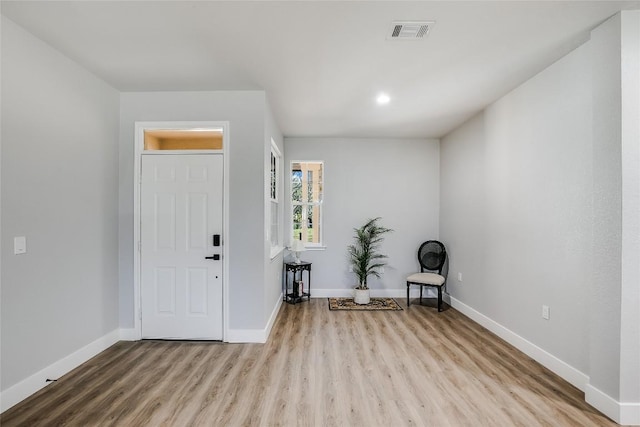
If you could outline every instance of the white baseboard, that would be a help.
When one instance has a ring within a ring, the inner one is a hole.
[[[34,374],[0,393],[0,414],[48,385],[46,379],[57,379],[84,363],[120,340],[129,341],[141,340],[138,331],[133,328],[121,328],[111,332]],[[273,309],[266,327],[262,329],[250,330],[229,330],[228,342],[237,343],[265,343],[273,327],[282,303],[282,296],[281,294]]]
[[[312,289],[312,298],[347,297],[353,297],[353,289]],[[371,289],[370,294],[371,297],[381,297],[402,298],[406,298],[406,288],[399,289]],[[437,292],[432,289],[424,289],[423,294],[423,298],[430,298],[437,297]],[[419,288],[413,286],[410,292],[410,298],[419,298]]]
[[[585,374],[508,329],[470,307],[455,298],[447,296],[445,300],[450,299],[450,305],[476,322],[497,335],[570,383],[585,393],[585,401],[598,410],[616,422],[623,425],[640,426],[640,403],[621,403],[589,384],[589,377]]]
[[[590,378],[580,371],[527,340],[467,305],[450,296],[451,306],[509,343],[561,377],[582,391],[584,392]]]
[[[121,328],[120,331],[120,340],[125,341],[136,341],[141,340],[140,334],[138,332],[135,328]]]
[[[587,384],[585,390],[585,401],[613,420],[619,423],[620,413],[620,407],[619,402],[590,384]]]
[[[265,343],[267,340],[274,325],[277,315],[282,304],[282,295],[281,293],[273,309],[265,329],[228,329],[225,341],[231,343]],[[141,339],[140,335],[136,329],[132,328],[124,329],[120,329],[120,340],[127,341],[136,341]]]
[[[268,322],[264,329],[229,329],[226,342],[233,343],[266,343],[276,319],[277,315],[282,304],[282,295],[281,293],[273,309]]]
[[[229,329],[227,338],[225,342],[232,343],[264,343],[266,342],[264,329]]]
[[[275,323],[278,314],[283,302],[283,294],[281,293],[273,309],[266,327],[265,330],[265,338],[264,342],[266,342],[268,338]]]
[[[265,343],[275,322],[278,312],[282,304],[282,293],[279,299],[273,310],[268,323],[265,329],[229,329],[226,341],[230,343]],[[312,289],[312,298],[345,297],[353,297],[353,289]],[[383,297],[406,298],[406,288],[402,289],[371,289],[371,297]],[[423,297],[434,297],[438,295],[432,290],[424,289]],[[411,290],[410,296],[413,298],[419,297],[419,288]]]
[[[617,422],[622,425],[636,426],[640,426],[640,403],[620,403],[620,418]]]
[[[117,329],[109,333],[43,369],[0,393],[0,412],[3,412],[30,396],[47,385],[46,379],[57,379],[80,365],[119,341],[120,337],[120,330]]]
[[[588,383],[585,392],[585,401],[617,423],[626,426],[636,426],[640,425],[640,403],[623,403],[619,402],[600,390]]]

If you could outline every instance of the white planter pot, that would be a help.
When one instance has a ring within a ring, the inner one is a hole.
[[[370,290],[368,289],[354,289],[354,302],[357,304],[369,304],[370,300]]]

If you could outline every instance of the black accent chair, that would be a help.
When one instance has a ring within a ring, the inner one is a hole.
[[[420,303],[422,303],[423,291],[423,286],[434,287],[438,289],[438,312],[442,312],[442,290],[447,280],[442,275],[442,270],[446,260],[447,254],[444,246],[440,241],[430,240],[423,243],[418,250],[418,258],[421,268],[421,272],[410,275],[407,279],[407,307],[410,307],[410,285],[416,285],[420,286]]]

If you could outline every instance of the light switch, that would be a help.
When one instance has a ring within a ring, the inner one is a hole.
[[[14,237],[14,254],[23,254],[27,252],[26,247],[26,238],[25,236],[22,236],[18,237]]]
[[[542,315],[543,319],[549,320],[550,316],[550,310],[549,306],[545,305],[543,305],[542,308]]]

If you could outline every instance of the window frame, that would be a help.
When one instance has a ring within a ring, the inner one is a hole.
[[[303,241],[304,245],[307,250],[322,250],[326,248],[324,240],[324,215],[325,183],[325,162],[322,160],[291,160],[289,166],[289,193],[288,195],[290,204],[289,215],[289,234],[291,244],[296,237],[293,235],[294,225],[294,210],[296,206],[302,206],[303,213],[303,217],[307,216],[307,206],[314,206],[318,211],[318,219],[319,227],[317,243],[313,242]],[[308,164],[321,164],[322,188],[322,197],[320,201],[316,202],[300,202],[293,200],[293,190],[292,183],[293,165],[297,163]],[[305,224],[307,222],[303,221],[303,230],[307,230]]]
[[[284,250],[283,234],[283,225],[282,172],[282,155],[275,141],[271,137],[271,143],[269,159],[269,177],[267,181],[267,194],[268,192],[266,212],[269,218],[267,228],[267,238],[270,248],[270,258],[273,259]],[[273,229],[274,220],[272,207],[275,202],[277,207],[276,218],[275,218],[277,229],[276,242],[273,241]]]

